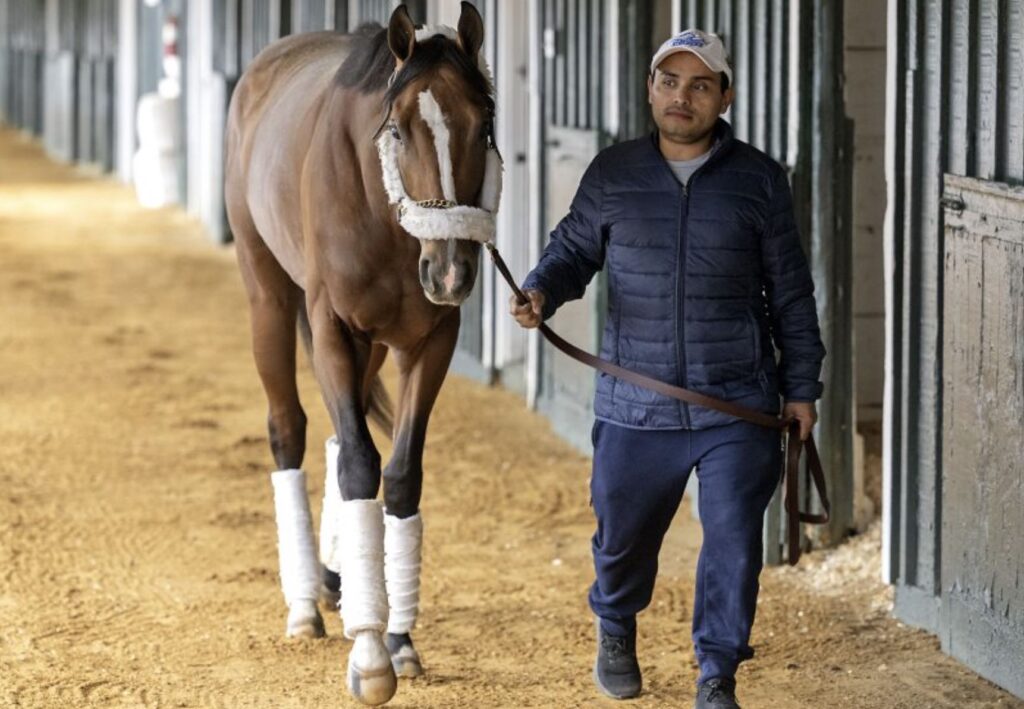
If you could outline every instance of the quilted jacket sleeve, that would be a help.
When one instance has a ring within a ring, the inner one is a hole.
[[[768,309],[775,343],[781,351],[779,370],[780,391],[786,401],[814,402],[822,396],[823,385],[819,380],[822,364],[826,351],[821,339],[814,295],[814,285],[797,230],[790,187],[785,173],[779,165],[772,179],[772,195],[768,218],[762,238],[762,258]]]
[[[602,191],[599,158],[595,158],[586,170],[568,213],[555,228],[537,266],[528,274],[522,285],[522,289],[531,288],[539,290],[545,294],[544,319],[549,319],[563,303],[582,297],[590,280],[604,265],[605,247],[601,222],[601,201]]]

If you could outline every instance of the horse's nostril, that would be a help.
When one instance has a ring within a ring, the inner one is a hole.
[[[429,259],[422,259],[419,263],[419,277],[422,284],[427,284],[429,280]]]

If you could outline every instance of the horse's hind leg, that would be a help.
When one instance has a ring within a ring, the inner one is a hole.
[[[319,544],[321,567],[321,584],[319,596],[320,603],[331,610],[338,610],[340,602],[340,569],[336,553],[337,545],[337,519],[341,498],[338,486],[338,475],[337,462],[340,450],[336,436],[332,436],[325,443],[325,480],[320,519]],[[298,331],[309,361],[313,365],[312,333],[304,297],[298,305]]]
[[[277,469],[271,476],[274,493],[282,590],[289,610],[285,633],[290,637],[322,637],[325,633],[322,619],[316,606],[320,588],[320,570],[312,532],[312,524],[304,472],[301,468],[305,450],[306,417],[300,403],[296,383],[296,316],[303,293],[290,279],[253,229],[243,233],[235,226],[239,262],[251,309],[253,354],[268,401],[268,428],[271,448]]]

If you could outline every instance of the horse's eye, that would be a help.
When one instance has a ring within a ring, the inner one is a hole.
[[[402,139],[401,134],[396,123],[390,123],[388,126],[391,136],[396,140],[401,141]]]

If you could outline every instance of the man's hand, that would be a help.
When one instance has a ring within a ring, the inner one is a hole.
[[[514,294],[510,300],[510,312],[520,326],[527,328],[536,328],[541,324],[543,307],[545,302],[545,296],[541,291],[534,289],[525,289],[524,293],[529,299],[530,303],[520,304]]]
[[[818,418],[814,402],[786,402],[783,409],[783,419],[796,418],[800,423],[800,437],[801,441],[806,441],[812,430],[812,429]]]

